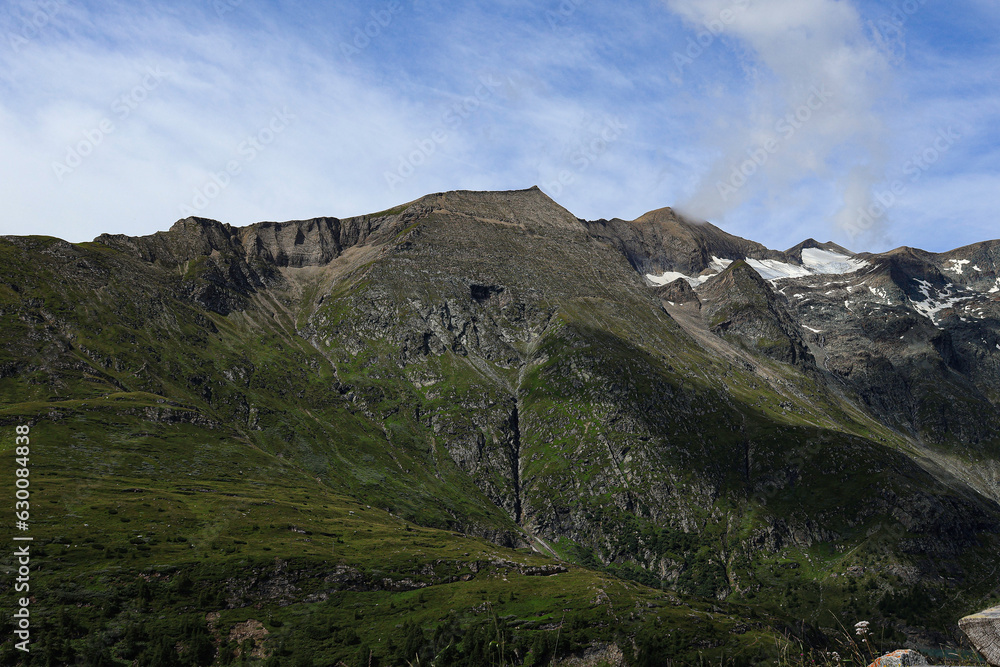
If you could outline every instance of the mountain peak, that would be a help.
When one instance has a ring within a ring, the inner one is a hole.
[[[502,191],[482,191],[460,190],[437,193],[423,197],[413,203],[437,211],[470,217],[482,222],[536,229],[557,227],[581,231],[580,221],[571,213],[547,195],[537,185],[527,189]]]
[[[769,295],[772,291],[762,276],[744,260],[740,259],[733,262],[718,274],[708,279],[701,289],[708,293],[722,295],[722,293],[730,293],[734,290],[738,290],[747,285],[751,285]]]
[[[720,273],[707,281],[698,291],[699,296],[704,304],[703,311],[711,329],[718,334],[742,345],[751,350],[781,361],[794,364],[813,363],[813,358],[803,340],[796,325],[766,280],[747,261],[737,260]]]
[[[794,246],[785,251],[785,255],[799,263],[803,263],[802,251],[808,249],[821,250],[826,252],[852,257],[857,254],[831,241],[821,243],[811,237]]]
[[[234,229],[231,224],[221,222],[217,220],[195,216],[190,216],[178,220],[169,228],[168,232],[189,232],[193,230],[214,229],[223,229],[230,230]]]
[[[617,246],[641,274],[659,275],[671,272],[696,277],[721,260],[733,260],[749,258],[760,260],[770,259],[785,260],[784,254],[767,248],[761,244],[730,234],[707,222],[692,222],[671,208],[661,208],[647,213],[632,221],[617,219],[585,222],[592,236]]]

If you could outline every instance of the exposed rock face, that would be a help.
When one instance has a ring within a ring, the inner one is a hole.
[[[385,219],[364,217],[343,221],[333,218],[324,218],[286,223],[265,222],[252,225],[242,230],[239,235],[241,244],[248,255],[260,258],[264,262],[283,267],[323,266],[339,256],[344,249],[362,243],[374,232],[380,229],[380,225]]]
[[[814,364],[813,356],[808,351],[797,326],[765,280],[745,262],[736,261],[720,274],[708,280],[700,290],[700,298],[704,300],[703,313],[712,331],[741,343],[750,349],[780,361],[792,364]]]
[[[731,235],[706,222],[695,222],[687,220],[671,209],[665,208],[648,213],[633,221],[613,220],[584,221],[591,235],[619,249],[640,274],[674,271],[697,276],[708,267],[714,256],[725,258],[786,259],[784,253],[771,250],[758,243]]]
[[[265,641],[269,632],[261,622],[255,619],[250,619],[244,622],[234,624],[228,636],[228,640],[238,646],[235,656],[239,657],[242,653],[243,647],[248,647],[248,654],[258,659],[262,660],[269,657],[265,647]]]
[[[597,646],[591,647],[580,655],[562,659],[553,663],[557,667],[626,667],[628,664],[622,651],[617,645],[612,644],[605,646]]]
[[[281,223],[263,222],[239,229],[210,219],[193,217],[179,220],[167,232],[136,238],[119,235],[101,235],[94,241],[135,255],[147,262],[181,274],[184,278],[183,289],[196,301],[212,311],[223,314],[246,308],[249,296],[257,291],[283,282],[279,268],[323,267],[341,255],[345,249],[398,232],[406,224],[407,216],[364,216],[345,220],[326,218]]]
[[[994,607],[966,617],[960,620],[959,624],[977,650],[987,661],[991,666],[1000,667],[1000,607]]]
[[[680,278],[670,283],[654,290],[655,292],[662,300],[679,304],[692,304],[698,308],[701,308],[701,302],[698,296],[687,280]]]
[[[151,236],[135,238],[122,235],[101,235],[94,241],[114,247],[130,250],[146,261],[172,266],[219,254],[224,255],[232,254],[251,264],[266,263],[256,268],[319,266],[325,265],[340,255],[344,249],[364,242],[371,236],[385,227],[396,229],[402,222],[398,216],[363,216],[344,220],[329,217],[279,223],[263,222],[240,228],[208,219],[192,217],[177,221],[168,232],[161,232]]]

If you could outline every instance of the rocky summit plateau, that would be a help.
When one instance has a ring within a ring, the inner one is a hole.
[[[0,238],[0,428],[7,470],[14,466],[17,435],[30,430],[31,654],[26,657],[8,637],[0,647],[0,664],[187,665],[752,665],[813,664],[858,647],[854,624],[868,620],[870,649],[961,650],[965,641],[957,620],[1000,602],[1000,240],[936,254],[906,247],[883,253],[860,253],[810,239],[780,252],[662,208],[634,220],[581,220],[535,188],[520,192],[440,192],[377,214],[238,226],[189,217],[152,236],[103,235],[88,244],[35,236]],[[4,605],[18,597],[4,576]]]

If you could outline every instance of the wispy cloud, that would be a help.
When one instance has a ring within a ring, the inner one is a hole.
[[[285,35],[258,34],[246,41],[245,35],[221,23],[195,32],[169,15],[115,13],[111,36],[32,43],[17,53],[4,52],[3,63],[12,92],[0,106],[4,155],[17,157],[4,162],[3,195],[7,208],[3,233],[31,233],[39,226],[21,227],[28,220],[47,220],[46,231],[80,241],[104,231],[152,232],[179,218],[200,188],[231,161],[240,158],[240,145],[249,137],[256,136],[278,110],[287,109],[301,120],[275,139],[256,161],[244,161],[242,172],[200,213],[242,224],[265,218],[359,212],[375,206],[375,197],[361,197],[380,176],[378,153],[387,154],[405,142],[413,126],[406,107],[392,94],[342,72],[340,66]],[[70,173],[57,167],[78,152],[88,153]],[[142,90],[151,68],[162,75],[154,89]],[[108,120],[114,128],[96,140]],[[89,19],[74,24],[86,33]]]
[[[682,205],[692,215],[716,220],[751,200],[769,200],[775,208],[782,206],[782,196],[813,177],[836,182],[843,201],[839,219],[865,201],[869,187],[880,178],[885,163],[884,128],[876,109],[882,92],[887,88],[888,69],[885,57],[867,38],[861,17],[850,3],[844,0],[756,0],[740,12],[742,3],[731,0],[667,0],[667,5],[700,31],[730,12],[733,17],[724,31],[743,48],[742,64],[747,84],[738,95],[727,96],[724,106],[715,108],[708,116],[715,116],[715,123],[705,130],[717,156],[693,193]]]

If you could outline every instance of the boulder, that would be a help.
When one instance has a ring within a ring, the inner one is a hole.
[[[869,667],[903,667],[928,665],[926,658],[918,652],[908,649],[899,649],[876,659]]]
[[[959,626],[969,638],[973,645],[991,666],[1000,667],[1000,605],[963,618],[959,622]]]

